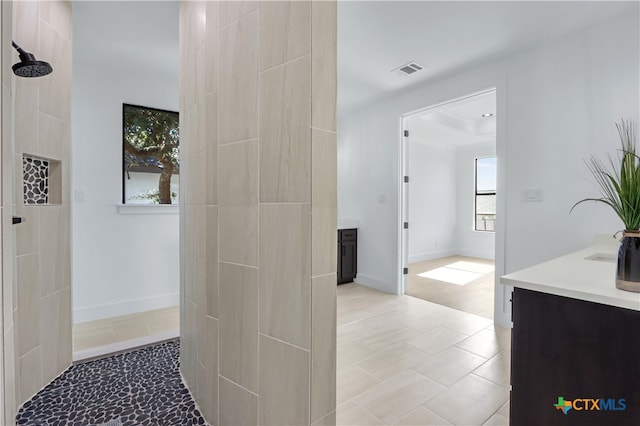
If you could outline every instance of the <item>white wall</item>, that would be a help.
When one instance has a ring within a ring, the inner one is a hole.
[[[475,186],[475,158],[487,157],[496,155],[496,146],[495,141],[481,143],[458,147],[456,153],[456,192],[457,198],[456,242],[457,254],[465,256],[495,259],[495,233],[474,231],[475,212],[474,208]]]
[[[510,272],[587,246],[596,233],[612,233],[622,227],[614,214],[603,207],[585,204],[569,215],[569,209],[575,201],[596,193],[582,160],[592,154],[614,151],[619,143],[613,122],[627,116],[638,121],[639,63],[639,23],[637,14],[627,14],[520,54],[484,65],[383,101],[339,119],[339,217],[359,219],[359,268],[357,281],[393,293],[399,292],[398,229],[400,115],[493,87],[497,88],[497,124],[498,188],[505,196],[498,198],[498,220],[496,236],[496,275]],[[496,287],[496,323],[508,324],[510,310],[506,290]],[[522,190],[528,188],[540,188],[543,192],[543,202],[527,203],[521,201]],[[386,196],[386,202],[380,204],[380,195]]]
[[[120,214],[117,206],[122,200],[122,102],[178,111],[178,82],[177,77],[110,70],[74,61],[73,81],[72,130],[72,192],[76,197],[72,203],[73,263],[73,301],[74,323],[179,304],[179,218],[176,207],[155,207],[155,213],[171,210],[171,214]],[[84,193],[84,202],[78,199],[79,192]]]
[[[409,249],[409,263],[448,256],[456,254],[456,206],[457,200],[456,193],[457,189],[456,180],[456,148],[442,143],[413,142],[410,138],[409,145]]]

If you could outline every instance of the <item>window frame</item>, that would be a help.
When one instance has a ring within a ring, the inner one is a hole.
[[[477,203],[478,195],[493,195],[497,197],[497,188],[491,192],[492,191],[484,191],[480,193],[478,191],[478,160],[493,158],[496,158],[496,167],[497,169],[497,155],[490,155],[486,156],[482,156],[474,158],[474,183],[473,206],[473,232],[486,232],[495,233],[495,218],[494,221],[494,230],[480,229],[477,228]],[[495,216],[497,217],[497,203],[496,206],[496,212]],[[497,186],[497,175],[496,177],[496,188]]]
[[[122,138],[121,165],[121,200],[123,206],[134,206],[139,207],[156,206],[161,204],[132,204],[126,202],[126,159],[125,161],[126,150],[125,145],[127,142],[125,138],[125,110],[127,107],[131,107],[169,114],[174,114],[178,119],[179,124],[179,112],[165,109],[158,108],[123,102],[122,104],[121,133]],[[179,205],[180,203],[172,204],[170,205]],[[178,146],[180,146],[179,142]]]

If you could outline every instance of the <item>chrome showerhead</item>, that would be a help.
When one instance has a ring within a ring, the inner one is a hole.
[[[38,77],[50,74],[53,70],[51,65],[44,61],[37,60],[33,54],[26,52],[15,43],[12,40],[12,45],[18,52],[20,61],[12,66],[12,69],[15,75],[22,77]]]

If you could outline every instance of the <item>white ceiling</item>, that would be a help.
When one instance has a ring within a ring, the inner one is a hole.
[[[179,2],[173,1],[73,1],[74,24],[73,35],[74,61],[88,63],[105,68],[117,70],[126,70],[147,73],[151,72],[178,77],[179,61]]]
[[[438,79],[477,64],[529,48],[621,13],[638,13],[638,2],[590,1],[409,1],[340,1],[338,5],[338,115],[342,115],[377,100],[421,83]],[[409,76],[400,76],[390,71],[411,61],[417,61],[425,69]]]
[[[368,1],[338,1],[338,115],[342,115],[391,94],[456,72],[473,65],[528,48],[620,13],[638,13],[638,2],[590,1]],[[112,69],[132,69],[142,72],[163,73],[177,77],[179,66],[178,40],[179,8],[177,1],[74,1],[74,60]],[[425,69],[410,76],[400,76],[390,71],[415,59]]]
[[[410,141],[416,143],[454,147],[490,141],[495,141],[496,127],[496,100],[495,91],[490,92],[459,100],[421,112],[414,114],[408,118],[407,127],[410,131]],[[482,117],[482,114],[494,114],[490,117]]]

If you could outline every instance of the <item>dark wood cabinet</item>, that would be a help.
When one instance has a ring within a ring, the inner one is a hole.
[[[537,426],[640,425],[640,340],[637,335],[640,330],[640,312],[633,310],[523,289],[515,288],[513,298],[513,327],[512,336],[510,424],[516,426]],[[565,413],[555,407],[565,402],[571,405]]]
[[[357,229],[340,229],[338,232],[338,244],[337,279],[338,284],[352,282],[357,273]]]

